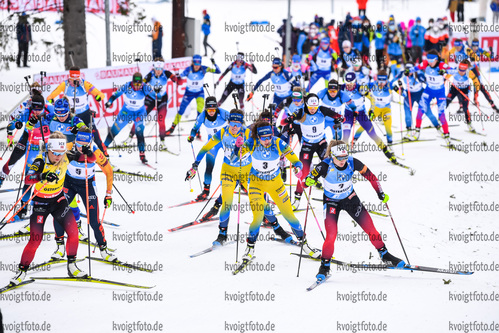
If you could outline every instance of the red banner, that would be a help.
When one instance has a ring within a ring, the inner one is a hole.
[[[34,12],[49,11],[63,11],[63,4],[64,0],[11,0],[9,1],[0,1],[0,10],[8,10],[18,12],[28,12],[36,11]],[[85,0],[86,6],[86,12],[97,13],[105,13],[105,0]],[[115,14],[120,14],[123,10],[128,11],[129,7],[128,0],[110,0],[110,13]]]

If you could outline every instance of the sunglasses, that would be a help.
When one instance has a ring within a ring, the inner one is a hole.
[[[278,69],[281,67],[279,66],[272,66],[273,69]]]
[[[329,92],[333,92],[334,93],[338,92],[338,89],[334,88],[332,89],[328,89]]]
[[[270,141],[272,138],[272,136],[270,135],[266,136],[261,136],[260,139],[262,141]]]
[[[293,98],[292,101],[296,103],[303,101],[302,100],[302,98]]]
[[[347,160],[349,156],[347,155],[343,156],[335,156],[336,159],[340,161],[342,161]]]
[[[75,141],[75,145],[78,147],[88,146],[90,144],[86,143],[88,144],[82,144]]]
[[[58,117],[63,117],[67,116],[69,112],[67,112],[63,114],[55,114],[57,118]]]
[[[51,153],[56,156],[61,156],[65,154],[66,152],[67,151],[61,152],[55,152],[57,151],[50,150]]]
[[[460,72],[464,72],[468,69],[464,69],[458,68],[458,71]]]
[[[229,124],[231,127],[241,127],[242,125],[242,123],[238,122],[231,121]]]

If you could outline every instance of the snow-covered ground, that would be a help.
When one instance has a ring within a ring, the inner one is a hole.
[[[499,331],[496,325],[491,330],[478,325],[499,324],[499,248],[496,224],[499,216],[497,164],[499,160],[499,119],[483,121],[486,137],[467,133],[463,121],[451,120],[451,136],[462,139],[462,147],[475,149],[484,142],[495,151],[448,151],[433,129],[422,130],[422,138],[434,141],[394,146],[395,154],[405,158],[402,162],[417,170],[412,177],[406,169],[388,164],[381,152],[368,152],[356,155],[380,178],[383,189],[390,197],[389,206],[411,264],[476,271],[472,276],[464,276],[402,271],[354,272],[332,267],[332,276],[327,283],[310,292],[305,290],[315,279],[320,263],[304,259],[297,278],[298,258],[289,254],[300,248],[265,240],[272,233],[267,229],[261,229],[261,239],[256,246],[255,270],[232,276],[236,248],[233,244],[192,260],[189,255],[209,247],[218,232],[218,222],[212,222],[170,234],[167,229],[194,220],[205,203],[169,209],[168,206],[193,199],[199,192],[198,179],[192,181],[193,193],[184,179],[193,159],[190,146],[182,135],[180,157],[165,153],[158,153],[148,152],[147,157],[157,172],[141,164],[137,152],[111,152],[111,162],[124,170],[157,175],[157,181],[130,180],[115,174],[115,185],[130,204],[137,206],[135,214],[129,214],[119,194],[113,191],[114,208],[106,212],[105,219],[122,225],[118,228],[106,226],[106,237],[110,248],[117,248],[118,259],[158,269],[155,273],[131,272],[101,263],[92,262],[92,276],[154,287],[148,290],[71,282],[37,282],[0,296],[4,327],[7,332],[35,331],[29,324],[50,325],[50,332],[162,331],[167,332],[253,332],[263,324],[263,330],[276,332],[339,331],[355,332],[372,331],[400,332]],[[223,71],[228,63],[224,54],[232,56],[236,51],[236,41],[242,51],[274,55],[277,35],[272,33],[232,33],[224,31],[224,25],[268,20],[278,30],[286,11],[286,1],[189,1],[186,5],[187,15],[200,19],[202,10],[207,9],[213,19],[211,42],[217,51],[215,58]],[[431,17],[442,16],[448,1],[406,1],[389,1],[390,10],[381,10],[381,1],[370,0],[366,11],[373,21],[386,18],[393,13],[396,20],[407,20],[420,15],[425,23]],[[368,241],[357,239],[362,233],[343,212],[339,222],[339,233],[345,237],[337,240],[334,255],[337,260],[379,263],[376,251]],[[335,1],[332,15],[330,1],[294,1],[291,13],[294,21],[311,21],[315,13],[324,16],[325,21],[343,19],[347,11],[357,12],[356,2],[352,0]],[[87,28],[89,67],[105,66],[104,28],[102,16],[87,15]],[[13,275],[27,240],[0,242],[0,285],[6,284]],[[150,41],[145,34],[127,34],[112,32],[112,48],[115,53],[150,52]],[[169,54],[171,3],[139,3],[149,16],[155,15],[164,25],[164,54]],[[42,71],[63,71],[62,61],[55,61],[1,73],[2,83],[22,82],[24,76]],[[372,215],[376,227],[386,238],[387,248],[402,259],[403,252],[390,219]],[[355,184],[356,192],[365,204],[378,205],[379,200],[368,182],[361,181]],[[307,225],[308,240],[314,247],[322,248],[322,237],[314,218],[309,211]],[[47,260],[55,247],[54,239],[41,243],[34,260],[35,264]],[[2,108],[9,111],[23,96],[1,92]],[[16,198],[16,192],[0,193],[2,218]],[[33,276],[65,276],[65,265],[59,265],[44,271],[29,273]],[[473,172],[495,176],[494,180],[480,181],[455,178]],[[246,233],[253,214],[246,211],[241,214],[239,227],[242,234]],[[393,128],[396,132],[401,127],[399,105],[392,103]],[[222,157],[219,153],[212,181],[212,193],[218,185]],[[270,63],[256,63],[259,73],[252,78],[254,82],[270,69]],[[179,137],[168,137],[166,142],[170,150],[179,152]],[[478,3],[466,3],[467,18],[478,15]],[[321,202],[310,201],[323,230]],[[463,238],[470,234],[495,236],[494,241],[474,238],[466,243]],[[233,211],[228,233],[235,236],[237,225],[237,212]],[[101,172],[96,177],[101,199],[104,192],[105,176]],[[21,222],[4,227],[3,234],[20,229]],[[481,97],[482,113],[493,115],[485,99]],[[192,122],[181,123],[181,133],[189,133]],[[469,293],[488,296],[488,300],[474,298],[466,302]],[[87,256],[87,246],[79,245],[78,258]],[[1,188],[13,188],[17,186],[11,179]],[[125,128],[116,140],[122,142],[128,132]],[[306,214],[303,210],[296,214],[303,224]],[[45,231],[53,231],[52,221],[49,217]],[[196,140],[193,145],[197,153],[203,142]],[[19,163],[11,174],[19,174],[23,163]],[[256,93],[255,104],[261,106],[261,94]],[[322,197],[320,191],[313,189],[312,198]],[[452,104],[447,113],[455,113],[458,104]],[[499,75],[492,73],[491,82],[499,82]],[[289,231],[289,225],[279,216],[279,222]],[[255,293],[263,294],[263,300],[254,301]],[[364,134],[360,141],[367,143],[373,142]],[[248,205],[247,196],[241,196],[241,204]],[[88,271],[88,261],[78,264]],[[244,250],[245,243],[240,243],[239,257]],[[465,211],[465,204],[473,204],[472,210]],[[481,131],[480,121],[474,121],[474,126]],[[56,14],[43,14],[55,21]],[[494,207],[486,212],[481,204]],[[145,133],[155,130],[149,123]],[[123,18],[113,17],[114,22],[123,22]],[[147,143],[154,144],[154,138],[147,138]],[[1,131],[2,139],[5,143],[5,131]],[[203,177],[204,161],[200,168]]]

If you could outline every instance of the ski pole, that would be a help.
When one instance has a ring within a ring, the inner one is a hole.
[[[206,83],[204,85],[203,83],[203,88],[204,88],[209,97],[211,97],[211,95],[208,90],[209,85]]]
[[[10,145],[6,145],[6,149],[5,150],[0,158],[1,161],[3,158],[3,157],[8,150],[9,146]],[[17,127],[16,130],[13,135],[13,141],[14,139],[18,131]],[[13,143],[12,141],[12,146],[13,144]]]
[[[85,155],[84,153],[85,159],[85,181],[86,193],[86,197],[87,225],[88,245],[88,249],[89,269],[89,276],[91,276],[91,259],[90,240],[90,214],[91,214],[89,210],[90,205],[89,204],[89,199],[88,178],[87,157],[86,153]]]
[[[236,241],[236,262],[237,264],[238,254],[239,234],[240,226],[240,207],[241,189],[242,185],[241,181],[242,165],[242,159],[241,161],[242,155],[242,150],[240,147],[239,154],[239,159],[240,163],[239,168],[239,180],[238,199],[238,217],[237,222]]]
[[[299,277],[300,268],[301,266],[301,262],[303,250],[304,243],[303,240],[305,238],[305,234],[307,223],[308,215],[309,203],[307,200],[307,204],[306,214],[305,219],[303,233],[303,238],[301,243],[299,261],[298,266],[297,277]],[[311,193],[311,188],[310,186],[309,193],[310,195]],[[310,197],[310,196],[307,196],[307,199],[308,201]]]
[[[215,194],[218,190],[220,188],[221,184],[219,184],[215,191],[213,193],[208,200],[205,205],[199,213],[195,220],[196,221],[197,221],[199,217],[202,213]]]
[[[310,208],[315,219],[322,236],[325,241],[325,237],[319,222],[317,218],[313,208],[311,204],[310,203],[310,199],[307,195],[305,190],[304,189],[304,193],[307,199],[307,201],[310,206]],[[303,181],[301,179],[299,180],[303,187],[304,187]],[[311,190],[311,187],[310,188]]]
[[[400,122],[401,136],[402,154],[404,157],[404,145],[403,140],[402,123],[402,102],[401,104],[402,99],[402,95],[399,95],[399,112]]]
[[[120,196],[124,201],[132,213],[133,215],[135,212],[128,203],[117,188],[113,182],[113,186]]]
[[[398,237],[400,243],[403,250],[405,256],[407,260],[408,265],[410,265],[410,262],[407,255],[404,247],[402,241],[395,224],[390,210],[387,203],[385,203],[386,206],[388,211],[393,225]]]
[[[190,142],[191,146],[194,159],[195,162],[196,160],[196,158],[192,142]],[[201,191],[203,191],[203,189],[200,178],[199,173],[199,172],[197,173],[200,186]],[[180,139],[180,136],[179,137]]]
[[[21,199],[18,199],[15,203],[7,213],[4,217],[0,223],[4,223],[3,224],[0,228],[0,230],[8,223],[9,223],[11,219],[10,219],[6,222],[5,223],[3,222],[7,217],[10,213],[16,206],[22,198],[21,196]],[[31,188],[33,185],[34,184],[30,185],[28,189],[24,192],[22,196],[24,196]],[[16,212],[13,216],[14,216],[18,213]]]
[[[232,95],[234,102],[235,108],[238,109],[237,100],[238,95],[237,93],[233,93]]]
[[[17,194],[16,198],[16,202],[19,198],[19,194],[24,180],[24,176],[28,158],[30,150],[31,145],[31,141],[33,133],[33,131],[32,130],[28,139],[28,144],[27,142],[28,147],[26,152],[25,163],[23,168],[21,172],[21,178]],[[22,200],[22,197],[21,198]]]
[[[159,134],[157,128],[158,130],[159,112],[157,105],[157,100],[158,98],[157,93],[156,91],[155,106],[156,112],[157,112],[155,124],[156,143],[155,156],[155,162],[157,165],[158,147],[158,138]]]

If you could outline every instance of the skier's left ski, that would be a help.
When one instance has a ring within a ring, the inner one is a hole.
[[[222,245],[213,245],[210,247],[197,253],[190,255],[190,258],[192,258],[200,256],[207,253],[211,252],[216,249],[219,248],[223,247],[229,244],[235,243],[237,241],[231,241],[227,242]]]
[[[387,162],[401,167],[409,170],[414,170],[414,169],[410,167],[400,163],[401,162],[396,161],[392,161],[391,160],[387,161]]]
[[[322,284],[328,280],[331,276],[330,274],[326,276],[324,280],[319,280],[321,281],[317,280],[317,281],[305,290],[310,291],[314,289],[318,286]]]
[[[208,219],[204,219],[202,218],[198,220],[181,225],[167,230],[170,232],[172,232],[180,230],[187,228],[191,226],[198,225],[206,222],[218,220],[220,218],[216,217],[215,217]]]
[[[88,257],[87,255],[86,259],[90,258],[91,260],[96,261],[97,261],[112,265],[117,266],[123,267],[146,272],[152,273],[155,272],[151,269],[146,268],[120,261],[116,259],[117,260],[112,261],[108,261],[101,258],[95,257]]]
[[[37,269],[38,268],[56,264],[63,263],[67,263],[67,260],[65,259],[51,259],[49,260],[36,265],[30,266],[28,269],[28,271],[32,271]],[[76,262],[79,262],[85,260],[83,259],[77,259]]]
[[[169,150],[169,149],[165,147],[158,150],[161,152],[166,152],[176,156],[178,156],[181,154],[179,153],[175,153]]]
[[[114,223],[104,220],[102,220],[102,223],[107,224],[111,226],[117,227],[121,227],[119,226],[121,225]],[[86,218],[87,216],[87,215],[81,212],[80,211],[80,215]]]
[[[402,267],[389,266],[384,264],[357,264],[344,262],[339,260],[331,259],[331,263],[339,265],[346,266],[359,269],[374,270],[381,270],[392,269],[396,270],[417,271],[428,272],[449,274],[464,275],[470,275],[474,273],[474,272],[454,270],[447,269],[422,266],[412,265],[406,265]],[[313,260],[320,261],[320,258],[316,259],[304,254],[301,255],[297,253],[290,253],[293,255],[299,256]]]
[[[10,189],[0,189],[0,193],[11,192],[17,191],[20,189],[16,188],[12,188]]]
[[[0,288],[0,294],[4,293],[11,290],[15,289],[28,284],[35,282],[35,280],[31,279],[30,280],[26,280],[21,282],[22,283],[16,284],[10,283],[6,286],[2,288]]]
[[[466,130],[466,132],[473,134],[484,136],[486,136],[488,135],[484,133],[480,133],[475,130],[474,131]]]
[[[85,282],[105,284],[128,287],[132,288],[149,289],[156,287],[154,286],[145,286],[126,283],[121,282],[95,278],[89,277],[84,278],[80,277],[33,277],[34,280],[62,281]]]
[[[142,164],[147,166],[153,169],[153,170],[157,170],[157,168],[153,167],[153,166],[146,162],[147,163],[142,162]]]
[[[243,271],[256,257],[257,256],[254,256],[250,259],[243,259],[243,262],[237,267],[235,271],[232,272],[233,275],[235,275]]]

